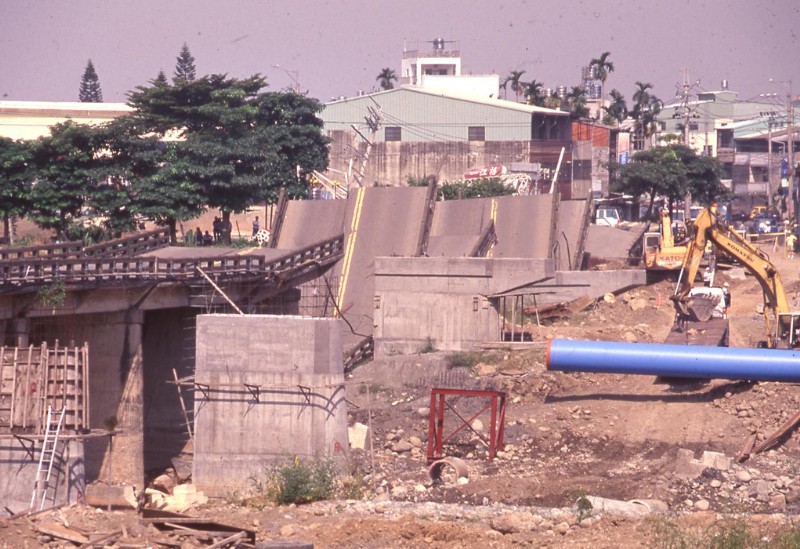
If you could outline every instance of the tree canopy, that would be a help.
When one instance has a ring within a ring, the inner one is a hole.
[[[651,216],[655,199],[659,196],[666,197],[671,205],[675,200],[683,199],[688,190],[698,202],[706,204],[726,196],[729,192],[722,185],[720,179],[720,167],[716,160],[708,157],[700,157],[690,148],[680,144],[673,144],[665,147],[654,147],[634,154],[630,162],[620,168],[619,178],[612,184],[612,191],[630,194],[637,200],[648,196],[649,202],[646,218]]]
[[[82,76],[79,91],[79,102],[88,102],[99,103],[103,102],[102,93],[97,73],[91,60],[89,59],[84,72]]]
[[[296,93],[260,93],[266,82],[258,75],[242,80],[229,78],[224,75],[209,75],[193,81],[177,80],[170,86],[140,87],[130,95],[130,103],[136,110],[131,115],[136,132],[175,140],[162,146],[163,158],[155,172],[139,179],[136,196],[148,197],[147,215],[156,213],[172,227],[175,220],[192,218],[201,205],[220,209],[226,224],[232,211],[241,211],[261,201],[274,202],[281,187],[287,187],[291,196],[302,196],[304,189],[303,174],[326,168],[328,160],[327,139],[321,134],[322,122],[317,116],[323,107],[318,101]],[[164,186],[170,186],[171,193],[158,192]]]
[[[11,237],[10,228],[10,217],[19,216],[26,214],[31,206],[27,173],[30,158],[31,148],[26,141],[17,141],[4,137],[0,137],[0,211],[3,221],[4,236],[10,241]]]

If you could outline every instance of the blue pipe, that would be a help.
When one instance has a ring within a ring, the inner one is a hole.
[[[766,349],[630,343],[599,341],[551,340],[547,346],[546,368],[554,371],[650,375],[666,377],[763,381],[800,382],[800,351]]]

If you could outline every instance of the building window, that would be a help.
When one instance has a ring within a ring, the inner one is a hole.
[[[469,126],[468,129],[468,141],[485,141],[485,127],[481,126]]]
[[[386,126],[385,129],[385,141],[401,141],[401,128],[397,126]]]

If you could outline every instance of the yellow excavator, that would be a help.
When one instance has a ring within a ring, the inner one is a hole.
[[[676,271],[681,268],[686,251],[686,245],[676,245],[676,239],[679,241],[686,237],[682,223],[674,225],[676,229],[683,229],[683,235],[680,230],[673,231],[673,224],[668,209],[663,209],[660,213],[660,222],[659,231],[645,233],[643,244],[644,265],[647,271]]]
[[[758,281],[763,291],[764,303],[764,315],[766,326],[766,341],[763,346],[770,348],[794,348],[800,346],[800,313],[790,311],[789,304],[780,275],[766,253],[757,248],[721,222],[717,215],[717,205],[713,204],[698,215],[693,226],[694,233],[688,244],[682,266],[682,271],[675,293],[671,298],[675,305],[679,320],[693,320],[703,322],[709,318],[714,305],[705,298],[693,297],[689,295],[699,268],[707,244],[711,242],[720,250],[737,259]]]

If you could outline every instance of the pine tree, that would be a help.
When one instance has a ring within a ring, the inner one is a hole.
[[[167,78],[162,68],[159,72],[155,79],[153,79],[150,83],[154,86],[163,86],[168,85],[168,83]]]
[[[98,77],[91,59],[88,62],[81,80],[79,92],[79,100],[82,102],[88,102],[99,103],[103,102],[102,93]]]
[[[191,54],[189,49],[186,43],[184,43],[177,59],[173,81],[181,80],[190,81],[194,81],[196,77],[195,59]]]

